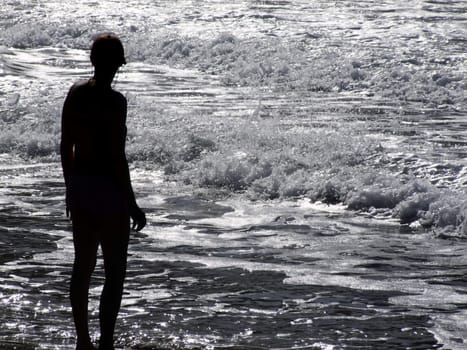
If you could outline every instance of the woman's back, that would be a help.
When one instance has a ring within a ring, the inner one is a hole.
[[[82,175],[116,175],[116,166],[120,157],[124,157],[124,148],[126,133],[125,121],[126,111],[126,100],[121,94],[113,90],[103,90],[93,84],[93,80],[75,84],[70,92],[69,99],[74,108],[74,113],[69,116],[70,128],[75,149],[72,170],[73,174]]]

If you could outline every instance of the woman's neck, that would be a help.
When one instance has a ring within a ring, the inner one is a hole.
[[[111,85],[112,81],[105,80],[97,78],[95,77],[97,76],[93,76],[90,80],[92,86],[104,90],[110,90],[112,89]]]

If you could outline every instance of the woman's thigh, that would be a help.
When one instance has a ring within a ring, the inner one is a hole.
[[[95,220],[92,215],[84,211],[76,210],[72,212],[73,241],[75,253],[75,268],[81,268],[92,272],[95,266],[97,253],[99,242],[98,233]]]
[[[104,266],[107,274],[114,272],[120,276],[126,269],[127,254],[130,231],[130,218],[128,214],[124,212],[117,215],[112,215],[106,218],[106,224],[102,227],[99,240],[101,245],[104,261]]]

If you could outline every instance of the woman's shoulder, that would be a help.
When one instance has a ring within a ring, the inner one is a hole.
[[[113,103],[121,108],[127,109],[127,100],[125,96],[121,93],[115,90],[112,90],[112,94],[111,96]]]
[[[127,104],[127,100],[126,98],[123,94],[118,91],[114,90],[112,90],[113,98],[114,98],[120,102],[123,103]]]
[[[68,95],[68,96],[77,97],[85,93],[88,89],[89,85],[89,81],[87,80],[79,80],[73,84],[69,90]]]
[[[83,79],[76,82],[71,86],[70,91],[77,91],[81,90],[86,89],[89,87],[89,80],[88,80]]]

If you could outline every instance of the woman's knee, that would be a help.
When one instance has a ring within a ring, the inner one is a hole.
[[[87,256],[85,257],[75,256],[75,258],[73,266],[73,276],[75,276],[81,279],[85,278],[86,279],[90,278],[96,266],[97,261],[97,257],[95,256]]]

